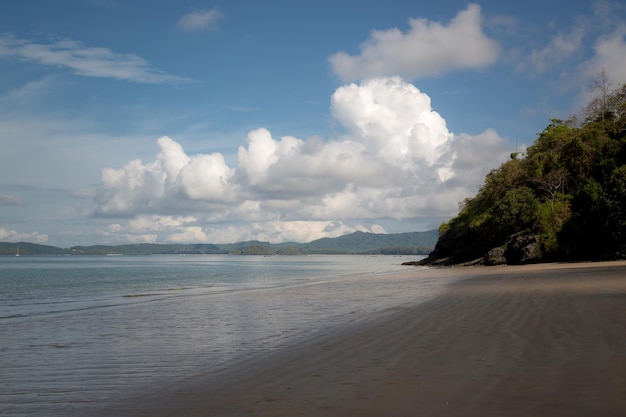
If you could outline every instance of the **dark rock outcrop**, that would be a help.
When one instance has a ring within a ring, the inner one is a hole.
[[[484,264],[489,266],[507,264],[506,250],[505,246],[501,246],[491,249],[484,257]]]
[[[512,236],[501,246],[496,247],[489,250],[482,256],[469,261],[456,261],[457,258],[449,256],[440,256],[441,252],[441,247],[437,247],[428,257],[420,261],[411,262],[407,262],[402,265],[418,265],[439,266],[462,265],[466,266],[485,265],[489,266],[511,264],[522,264],[537,263],[545,260],[544,254],[542,250],[539,235],[525,233]]]
[[[543,253],[540,242],[540,236],[531,234],[523,234],[521,235],[513,236],[506,244],[506,253],[507,263],[514,264],[524,264],[540,262],[543,258]]]

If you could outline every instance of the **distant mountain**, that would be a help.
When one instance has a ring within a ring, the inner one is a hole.
[[[16,255],[18,248],[20,255],[140,255],[167,254],[228,254],[251,255],[268,255],[281,254],[285,255],[308,254],[380,254],[425,255],[432,251],[439,235],[435,229],[430,231],[393,234],[380,234],[357,232],[335,238],[325,238],[306,243],[289,242],[277,244],[272,244],[268,242],[254,241],[239,242],[230,244],[146,244],[74,246],[67,249],[24,242],[14,243],[0,242],[0,255]]]

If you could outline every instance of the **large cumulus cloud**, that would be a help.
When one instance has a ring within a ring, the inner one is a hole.
[[[376,76],[399,75],[407,79],[416,79],[468,68],[473,69],[485,67],[494,63],[498,55],[498,44],[483,32],[480,5],[470,4],[446,25],[424,19],[409,19],[409,31],[405,34],[397,28],[373,31],[369,39],[361,45],[361,53],[355,56],[342,52],[332,55],[329,60],[332,69],[343,81],[348,81]]]
[[[180,144],[168,137],[158,139],[159,152],[153,162],[133,160],[122,167],[104,169],[95,212],[101,216],[132,218],[124,224],[116,223],[107,233],[124,233],[138,240],[203,241],[232,241],[248,238],[265,238],[272,241],[295,240],[303,241],[358,230],[384,231],[376,222],[383,219],[408,220],[446,218],[456,211],[459,201],[475,192],[486,172],[505,159],[509,151],[506,142],[491,130],[477,136],[455,135],[447,129],[446,122],[431,106],[430,98],[414,86],[397,77],[372,79],[338,88],[331,98],[331,113],[344,129],[338,137],[324,140],[317,137],[305,139],[289,136],[274,138],[269,130],[262,128],[248,132],[246,143],[238,148],[236,166],[229,166],[220,153],[188,155]]]

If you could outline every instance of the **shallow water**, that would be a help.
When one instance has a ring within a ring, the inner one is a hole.
[[[190,256],[106,257],[0,257],[0,416],[77,416],[135,392],[144,392],[162,381],[170,382],[223,370],[231,364],[263,354],[402,305],[428,299],[442,289],[441,281],[415,279],[412,274],[389,274],[408,269],[399,264],[408,258],[385,256],[302,256],[276,257],[196,255]]]

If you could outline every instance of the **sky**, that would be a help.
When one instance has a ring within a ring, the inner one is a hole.
[[[626,6],[623,2],[562,0],[486,1],[250,0],[25,0],[2,3],[0,17],[0,241],[23,241],[60,246],[139,243],[227,243],[250,240],[303,242],[355,232],[394,233],[430,230],[457,214],[461,201],[476,194],[487,173],[507,160],[512,152],[523,152],[554,117],[564,119],[579,113],[592,94],[590,86],[602,70],[615,86],[626,83]]]

